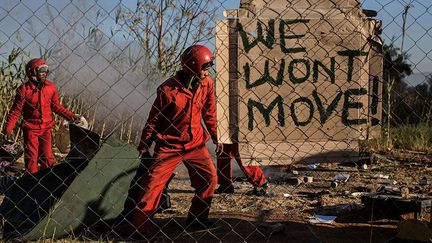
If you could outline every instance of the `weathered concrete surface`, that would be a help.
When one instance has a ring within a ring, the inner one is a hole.
[[[240,9],[226,12],[228,19],[218,23],[216,40],[217,52],[216,58],[218,110],[218,128],[220,141],[224,143],[240,142],[241,156],[247,160],[269,164],[285,164],[312,158],[316,162],[325,162],[355,160],[358,154],[358,141],[380,135],[382,84],[382,59],[379,32],[380,22],[366,17],[357,0],[343,1],[318,0],[310,1],[278,1],[241,1]]]

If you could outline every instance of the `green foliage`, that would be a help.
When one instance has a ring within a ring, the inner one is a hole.
[[[389,45],[383,44],[384,62],[384,81],[387,83],[395,82],[398,83],[402,82],[403,78],[407,76],[412,74],[412,70],[411,65],[407,63],[409,56],[406,52],[401,52],[400,48],[394,47],[393,40]]]
[[[394,46],[394,38],[389,45],[384,44],[383,47],[384,64],[383,77],[384,84],[383,101],[383,108],[384,114],[383,118],[385,126],[385,134],[387,143],[386,147],[390,149],[392,148],[391,125],[393,121],[393,115],[398,107],[394,105],[395,97],[399,97],[401,90],[407,85],[403,82],[403,78],[408,75],[412,74],[411,65],[407,63],[409,56],[398,48]]]
[[[392,129],[393,141],[394,148],[399,149],[417,151],[432,152],[432,128],[430,125],[423,123],[416,125],[403,125]]]
[[[412,66],[408,63],[409,55],[393,45],[393,39],[391,44],[383,46],[384,56],[384,83],[383,106],[386,116],[384,117],[387,125],[386,129],[391,131],[392,127],[404,124],[416,124],[425,123],[432,124],[432,111],[431,107],[432,101],[432,90],[430,86],[432,83],[431,79],[428,80],[429,84],[424,83],[420,84],[415,87],[410,87],[404,82],[404,78],[412,74]]]
[[[8,60],[1,61],[0,70],[0,100],[1,104],[0,107],[0,111],[3,115],[5,111],[4,108],[10,104],[14,97],[14,91],[22,82],[25,78],[25,64],[23,58],[24,53],[21,49],[17,49],[13,48],[7,59]]]
[[[403,150],[425,152],[432,152],[432,126],[425,123],[416,124],[409,124],[392,127],[391,132],[391,136],[392,141],[389,142],[393,145],[391,151]],[[375,139],[360,141],[361,152],[386,152],[390,149],[387,146],[388,142],[386,136],[382,136],[382,137]]]
[[[5,116],[8,110],[12,104],[15,94],[16,89],[25,79],[25,68],[24,57],[29,57],[20,49],[16,49],[14,48],[8,56],[7,60],[2,60],[0,67],[0,114],[2,114],[1,121],[1,129],[3,129],[4,124],[5,120]]]
[[[24,53],[21,49],[16,49],[14,48],[9,55],[6,61],[1,61],[0,72],[0,88],[2,107],[8,104],[13,98],[13,91],[21,84],[23,79],[25,79],[25,65],[23,61],[23,57]]]

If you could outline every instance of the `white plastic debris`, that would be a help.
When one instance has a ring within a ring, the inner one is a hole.
[[[311,164],[307,165],[307,168],[310,170],[316,170],[319,166],[321,164],[317,163],[315,164]]]
[[[374,178],[381,179],[389,179],[389,175],[377,174],[373,176]]]
[[[352,195],[350,196],[355,197],[360,197],[369,193],[365,192],[354,192],[350,194]]]
[[[332,224],[337,217],[338,216],[327,215],[323,215],[315,214],[312,216],[314,217],[309,220],[309,223],[314,224]]]

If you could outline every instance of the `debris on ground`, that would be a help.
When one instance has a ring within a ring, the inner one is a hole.
[[[289,220],[297,220],[296,222],[310,223],[315,225],[307,227],[317,227],[321,224],[327,224],[323,227],[338,227],[346,222],[357,229],[383,219],[390,220],[388,224],[395,228],[391,231],[382,230],[391,233],[392,237],[396,237],[396,223],[406,218],[430,219],[429,208],[432,196],[432,189],[430,181],[432,174],[432,161],[419,166],[413,167],[413,163],[391,157],[393,159],[375,161],[369,165],[367,170],[360,170],[355,163],[338,164],[334,163],[321,163],[312,169],[306,164],[296,164],[285,167],[281,166],[267,166],[263,168],[269,183],[268,193],[273,193],[271,197],[259,197],[247,194],[253,187],[244,176],[234,177],[235,193],[213,197],[210,217],[227,219],[228,218],[243,219],[251,222],[256,221],[262,211],[268,211],[261,224],[266,235],[289,231],[285,222]],[[156,219],[175,218],[184,219],[187,214],[194,191],[190,184],[187,170],[184,166],[180,166],[177,171],[178,175],[173,180],[168,191],[175,211],[158,213]],[[335,180],[338,184],[336,188],[329,188],[329,183]],[[286,231],[280,230],[281,224],[285,226]],[[321,215],[337,218],[321,217]],[[12,166],[23,165],[19,163]],[[228,224],[226,228],[232,227]]]
[[[311,224],[330,224],[334,223],[334,221],[337,217],[338,216],[324,215],[314,214],[312,218],[307,221]]]
[[[334,176],[332,180],[331,185],[332,188],[336,188],[340,183],[346,183],[350,177],[350,175],[348,174],[338,174]]]
[[[310,170],[315,170],[321,165],[318,163],[314,163],[316,164],[310,164],[306,167]]]

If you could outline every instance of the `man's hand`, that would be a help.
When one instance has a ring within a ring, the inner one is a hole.
[[[72,121],[76,123],[80,122],[81,118],[81,115],[77,114],[74,114],[72,118]]]
[[[223,144],[221,143],[216,143],[215,146],[216,144],[216,149],[215,151],[217,156],[220,156],[223,152]]]
[[[145,158],[146,156],[150,156],[149,150],[148,149],[146,145],[142,143],[137,147],[137,149],[139,153],[139,158]]]
[[[142,159],[151,158],[151,155],[149,151],[147,151],[143,153],[140,153],[140,158]]]

